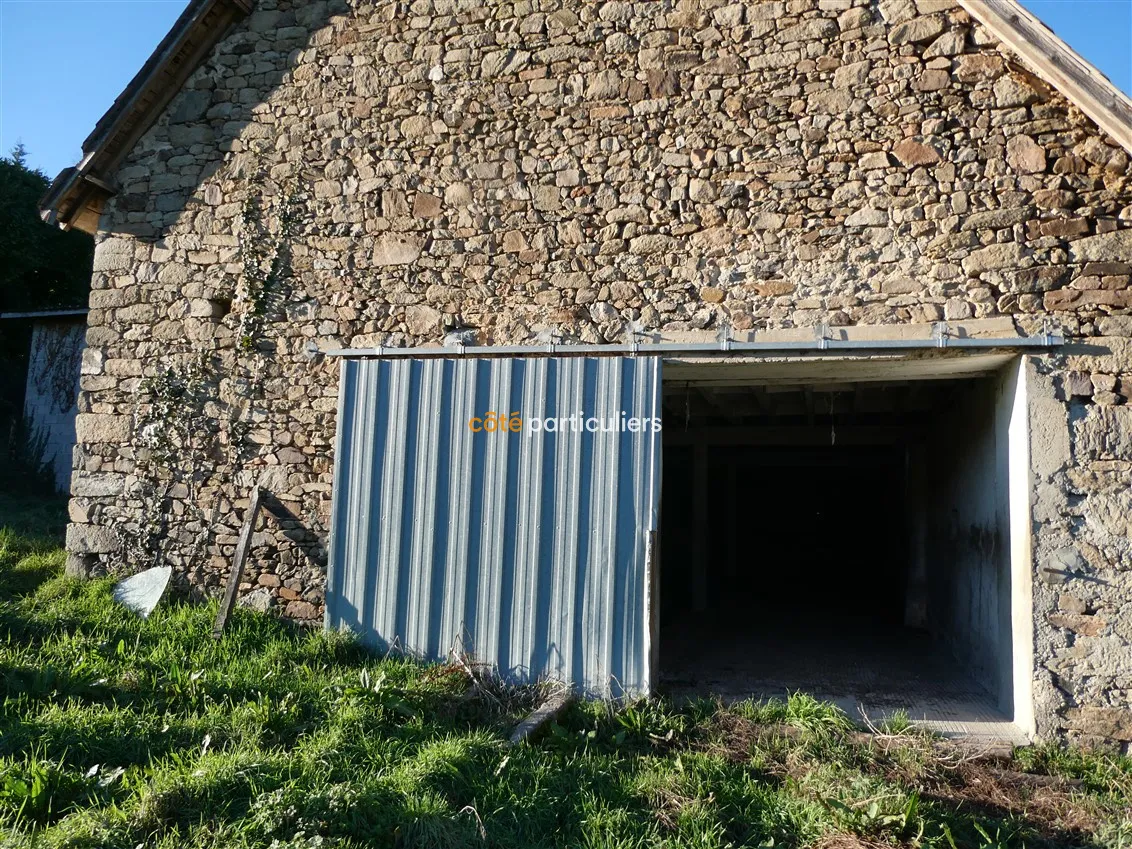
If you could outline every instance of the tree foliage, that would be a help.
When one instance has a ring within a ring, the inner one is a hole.
[[[0,312],[19,312],[58,308],[76,308],[85,306],[90,284],[93,244],[89,235],[78,231],[65,232],[41,220],[37,204],[50,185],[47,178],[41,171],[27,167],[25,148],[18,144],[8,157],[0,157]]]
[[[65,232],[41,220],[37,204],[50,184],[43,172],[27,167],[25,147],[17,145],[8,157],[0,157],[0,313],[23,312],[84,307],[88,300],[94,244],[90,236],[79,231]],[[36,448],[36,438],[23,418],[24,393],[32,328],[30,319],[0,319],[0,489],[5,488],[4,480],[21,480],[21,489],[26,489],[25,460],[38,461],[43,447]]]

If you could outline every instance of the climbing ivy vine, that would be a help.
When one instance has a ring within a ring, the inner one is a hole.
[[[133,563],[161,563],[168,545],[166,530],[174,500],[181,502],[209,531],[197,537],[190,560],[204,551],[219,519],[219,504],[213,503],[209,511],[199,503],[201,490],[221,475],[230,480],[258,452],[249,435],[263,397],[263,378],[269,347],[262,344],[271,323],[280,319],[290,292],[292,242],[303,217],[304,196],[294,188],[284,192],[268,192],[262,173],[248,183],[238,231],[240,272],[231,289],[234,293],[231,312],[220,319],[235,333],[234,352],[214,343],[208,347],[166,357],[138,387],[136,410],[144,519],[136,532],[122,531],[123,544]]]
[[[242,235],[240,246],[243,274],[237,291],[238,299],[244,303],[244,308],[240,314],[238,333],[240,349],[253,352],[268,316],[279,311],[288,293],[288,282],[291,270],[291,241],[296,227],[301,219],[300,197],[296,191],[287,193],[274,219],[265,211],[261,194],[251,192],[244,202],[242,209]]]
[[[156,374],[143,379],[139,388],[142,396],[148,400],[148,406],[137,416],[140,445],[149,451],[149,457],[158,464],[167,465],[175,462],[178,454],[192,450],[205,432],[209,420],[204,407],[210,396],[209,385],[213,369],[208,352],[199,352],[183,363],[163,366]]]

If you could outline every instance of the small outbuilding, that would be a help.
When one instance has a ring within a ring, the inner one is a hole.
[[[72,470],[80,370],[86,327],[87,310],[83,308],[0,313],[0,330],[28,338],[28,349],[26,378],[22,403],[24,424],[15,428],[25,444],[11,450],[32,451],[45,468],[58,492],[65,493],[69,488]]]

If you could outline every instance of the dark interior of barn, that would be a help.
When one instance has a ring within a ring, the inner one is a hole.
[[[707,610],[740,618],[757,611],[760,620],[795,619],[800,612],[822,621],[845,620],[899,624],[903,617],[904,552],[907,533],[903,505],[903,455],[897,446],[736,446],[707,448],[707,519],[709,523],[705,601]],[[674,445],[664,459],[665,504],[663,611],[677,615],[680,608],[694,608],[696,593],[694,545],[694,448]]]
[[[994,377],[829,384],[721,385],[666,383],[662,490],[659,649],[660,690],[673,694],[710,693],[727,698],[775,698],[800,689],[858,711],[866,703],[959,722],[997,721],[1009,714],[1009,618],[999,596],[1008,597],[1002,554],[966,551],[967,525],[1001,522],[995,416],[996,381]],[[986,503],[985,515],[969,519],[967,502]]]

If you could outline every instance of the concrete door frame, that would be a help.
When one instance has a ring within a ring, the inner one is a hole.
[[[796,383],[827,384],[839,378],[854,382],[893,380],[922,380],[988,377],[998,381],[1001,418],[996,424],[996,447],[1005,453],[1007,514],[1005,523],[1009,541],[1009,620],[1013,726],[1028,739],[1035,734],[1034,687],[1034,647],[1032,545],[1031,419],[1040,412],[1030,391],[1034,355],[996,353],[934,358],[920,356],[785,358],[768,361],[716,361],[688,358],[666,360],[662,375],[662,383],[721,386]],[[650,604],[659,598],[660,568],[651,569]],[[654,646],[659,642],[659,617],[656,610],[650,610]]]
[[[1007,427],[1010,561],[1013,703],[1013,723],[1029,739],[1036,733],[1036,717],[1034,707],[1034,637],[1031,454],[1031,418],[1035,413],[1030,404],[1030,375],[1033,369],[1029,356],[1019,356],[1004,369],[1004,387],[1010,395],[1010,412]]]

